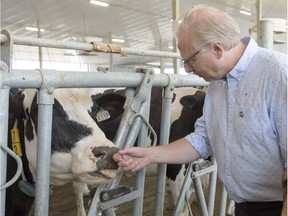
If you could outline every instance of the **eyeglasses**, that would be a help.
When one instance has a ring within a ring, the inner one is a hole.
[[[191,67],[192,67],[196,60],[197,53],[198,55],[204,47],[206,45],[203,45],[200,49],[191,56],[185,60],[183,58],[182,61],[185,67],[185,65],[187,65]]]

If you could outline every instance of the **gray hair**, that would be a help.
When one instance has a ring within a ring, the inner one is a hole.
[[[202,5],[197,5],[187,11],[177,18],[174,24],[173,30],[174,36],[177,40],[177,34],[181,34],[181,29],[188,29],[192,31],[197,38],[191,38],[191,41],[195,40],[199,43],[204,44],[208,44],[220,42],[223,45],[224,49],[228,50],[234,47],[239,44],[241,35],[239,27],[235,20],[228,15],[214,8]]]

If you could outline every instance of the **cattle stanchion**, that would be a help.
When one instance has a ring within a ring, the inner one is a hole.
[[[39,158],[39,164],[37,169],[36,196],[35,211],[36,215],[47,216],[48,212],[49,197],[48,193],[49,189],[49,172],[51,151],[50,147],[51,139],[52,104],[53,92],[49,91],[58,88],[83,88],[118,87],[128,87],[127,94],[127,102],[125,105],[128,109],[132,108],[130,112],[135,114],[134,109],[146,118],[148,114],[146,113],[149,99],[146,95],[150,95],[151,86],[165,87],[170,86],[180,87],[189,86],[206,86],[209,84],[199,77],[174,74],[162,74],[156,75],[147,73],[146,79],[144,74],[135,73],[111,72],[107,73],[91,72],[87,72],[84,77],[82,72],[65,72],[53,70],[12,70],[11,68],[13,42],[18,45],[39,46],[57,48],[83,50],[93,51],[93,44],[70,42],[66,42],[35,38],[22,38],[14,36],[12,41],[8,30],[1,30],[0,41],[1,39],[1,61],[5,62],[6,68],[4,72],[1,62],[0,85],[0,143],[3,147],[7,144],[8,112],[9,88],[33,88],[40,89],[40,102],[38,131],[40,140],[37,158]],[[131,126],[130,115],[126,115],[128,119],[125,123],[121,122],[119,127],[130,128],[129,133],[118,130],[115,143],[130,143],[133,145],[137,136],[131,138],[137,133],[138,134],[141,127],[141,120],[135,115],[136,119]],[[146,51],[123,48],[127,54],[138,55],[173,58],[180,58],[178,54],[158,51]],[[3,185],[6,180],[6,152],[0,151],[1,169],[0,184]],[[164,121],[160,138],[160,143],[167,143],[167,138],[169,134],[169,130],[164,128],[170,125]],[[137,191],[132,189],[129,199],[133,200],[143,194],[143,190],[140,187]],[[1,211],[0,209],[1,216],[5,214],[5,208],[1,207],[5,205],[5,190],[2,190],[0,199]],[[103,209],[108,209],[121,199],[125,203],[124,196],[118,199],[111,200],[114,204],[107,202],[102,204]],[[136,98],[141,94],[135,96],[133,88],[140,86],[139,92],[145,92],[140,98]],[[138,187],[143,186],[144,174],[140,172],[139,177]],[[147,132],[144,126],[140,133],[144,137]],[[168,101],[163,101],[164,106],[168,106],[170,98],[167,98]],[[141,89],[141,85],[143,79],[147,85]],[[168,109],[163,109],[164,115],[169,115]],[[140,198],[139,203],[134,205],[138,207],[142,205]],[[139,213],[136,208],[133,213]],[[162,203],[162,199],[156,202]],[[165,178],[161,178],[163,183]],[[158,193],[163,195],[163,191]]]
[[[120,126],[117,132],[115,142],[116,146],[120,148],[126,148],[134,145],[139,133],[139,138],[137,142],[137,146],[145,146],[147,138],[148,133],[147,128],[142,127],[149,122],[144,120],[143,125],[137,117],[141,116],[141,118],[148,119],[149,117],[149,113],[148,109],[149,105],[151,89],[153,81],[154,75],[153,71],[145,70],[142,72],[146,72],[142,82],[138,90],[136,95],[134,97],[134,91],[128,90],[128,94],[131,93],[130,97],[127,97],[124,107],[125,110],[121,121]],[[103,190],[107,192],[115,190],[119,183],[122,175],[122,171],[119,172],[117,177],[112,180],[107,186],[98,187],[92,201],[88,216],[97,215],[99,211],[102,211],[104,215],[114,215],[114,212],[111,208],[122,203],[130,201],[134,201],[133,215],[142,215],[145,172],[144,170],[137,173],[136,178],[135,188],[121,196],[121,199],[117,197],[108,201],[101,202],[101,194]],[[155,136],[156,134],[151,127],[148,125],[152,131]],[[154,144],[158,138],[154,137]]]
[[[203,160],[194,162],[189,164],[184,182],[182,186],[178,201],[173,215],[176,216],[180,215],[186,198],[187,193],[191,186],[192,182],[194,183],[195,187],[196,195],[198,199],[201,211],[203,216],[213,216],[215,199],[216,184],[217,176],[217,165],[215,160],[213,156],[212,157],[211,162]],[[208,207],[207,209],[207,207],[200,179],[201,175],[202,176],[208,174],[210,174],[209,192]]]

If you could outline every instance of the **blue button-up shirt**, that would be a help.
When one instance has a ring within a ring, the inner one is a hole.
[[[246,49],[238,63],[227,75],[225,79],[211,82],[208,87],[203,110],[203,116],[199,118],[195,125],[195,132],[185,137],[193,146],[200,155],[205,158],[212,154],[214,155],[218,165],[218,173],[219,177],[224,184],[231,199],[237,202],[270,201],[282,201],[282,187],[281,182],[284,168],[286,167],[287,153],[287,55],[259,47],[253,39],[249,37],[245,37],[240,41],[247,45]]]

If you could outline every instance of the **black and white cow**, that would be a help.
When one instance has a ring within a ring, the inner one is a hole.
[[[57,89],[55,92],[55,104],[53,110],[52,153],[51,168],[51,184],[56,185],[64,184],[71,181],[79,183],[74,183],[74,188],[79,206],[78,215],[85,215],[83,203],[83,192],[86,189],[85,184],[94,184],[104,183],[115,175],[115,171],[98,169],[97,165],[103,156],[102,150],[105,151],[101,146],[113,147],[112,141],[118,128],[123,112],[123,106],[125,102],[125,95],[123,90],[103,89]],[[25,90],[24,92],[13,94],[10,103],[18,103],[11,107],[24,107],[21,109],[11,110],[11,119],[15,119],[20,117],[25,121],[21,126],[21,121],[17,121],[22,131],[25,127],[25,131],[23,138],[25,137],[25,148],[27,159],[23,158],[23,161],[27,161],[32,174],[29,175],[29,168],[25,175],[27,179],[33,184],[35,180],[36,155],[37,139],[37,110],[35,94],[36,90]],[[194,124],[197,118],[202,115],[202,108],[204,101],[205,93],[194,88],[175,88],[172,108],[170,141],[173,141],[184,136],[194,130]],[[185,165],[168,165],[167,170],[167,175],[173,197],[174,203],[176,204],[185,175]],[[160,131],[162,94],[162,88],[153,88],[151,96],[151,101],[150,124],[159,136]],[[7,197],[8,211],[12,210],[11,206],[18,206],[19,210],[28,214],[31,204],[23,206],[19,204],[19,199],[13,195],[18,193],[21,199],[24,196],[33,203],[33,198],[27,196],[20,192],[18,187],[15,186],[8,189]],[[97,111],[104,110],[109,112],[110,118],[100,122],[97,121]],[[7,216],[16,215],[24,215],[26,214],[6,213]],[[11,120],[10,127],[14,127],[14,120]],[[10,176],[11,170],[8,166],[8,176]],[[10,165],[14,163],[8,162]],[[98,172],[102,172],[101,176]]]
[[[52,141],[52,146],[50,182],[51,185],[62,185],[72,181],[76,195],[78,211],[77,215],[86,215],[83,203],[83,192],[87,189],[87,185],[95,185],[109,182],[116,174],[118,167],[116,163],[112,160],[112,155],[118,150],[112,142],[108,139],[96,123],[94,119],[98,111],[98,107],[93,95],[103,91],[99,89],[94,89],[98,92],[82,89],[57,89],[55,92],[55,102],[53,106]],[[37,117],[38,109],[36,101],[36,90],[27,90],[21,91],[11,91],[9,109],[9,129],[17,128],[20,133],[23,154],[22,159],[24,166],[24,173],[17,183],[7,189],[6,208],[5,207],[6,216],[16,216],[27,215],[34,201],[33,186],[35,181],[37,144]],[[7,169],[7,179],[10,179],[15,174],[16,166],[14,161],[8,156]],[[10,132],[8,145],[11,149],[11,142],[12,144]]]

